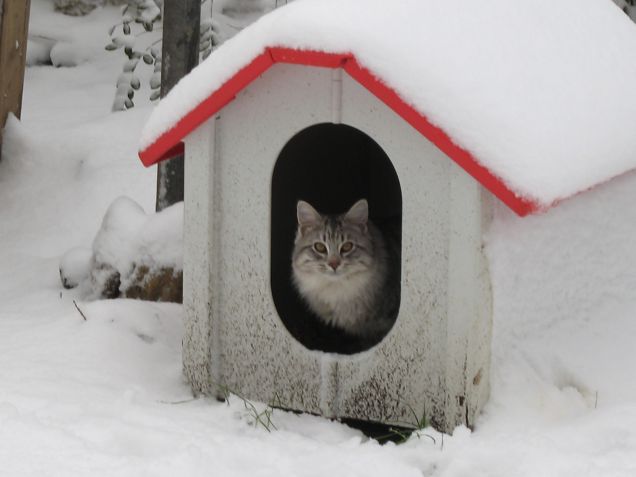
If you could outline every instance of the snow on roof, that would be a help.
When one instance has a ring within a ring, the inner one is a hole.
[[[530,0],[525,2],[457,0],[450,2],[431,0],[298,0],[268,14],[224,44],[179,83],[153,112],[142,134],[140,157],[147,166],[168,156],[183,137],[230,101],[236,93],[277,61],[343,67],[521,215],[545,208],[560,200],[636,167],[636,138],[632,126],[636,118],[636,67],[636,25],[609,0]]]

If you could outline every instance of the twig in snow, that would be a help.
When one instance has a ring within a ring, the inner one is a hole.
[[[85,315],[82,311],[77,304],[75,300],[73,300],[73,303],[75,307],[78,311],[84,320],[85,321],[87,321],[87,317]]]
[[[597,409],[598,403],[598,394],[599,394],[597,390],[595,393],[595,398],[594,409]]]

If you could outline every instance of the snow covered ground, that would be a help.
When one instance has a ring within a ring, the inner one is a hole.
[[[104,52],[108,27],[118,20],[117,9],[107,8],[80,19],[55,14],[48,0],[32,0],[32,33],[66,43],[58,48],[73,67],[31,66],[27,71],[22,122],[10,121],[5,132],[0,182],[0,475],[102,475],[106,476],[174,475],[415,476],[636,476],[636,212],[636,174],[630,174],[567,201],[545,215],[520,219],[501,206],[487,238],[495,298],[492,397],[473,432],[461,427],[448,437],[429,429],[401,445],[382,445],[345,426],[318,418],[274,411],[275,430],[254,425],[242,402],[234,397],[229,405],[206,399],[193,399],[181,375],[181,306],[125,300],[83,302],[76,292],[62,289],[57,269],[61,255],[74,246],[90,246],[108,205],[120,195],[129,196],[150,212],[154,204],[155,170],[144,170],[136,156],[139,133],[151,108],[140,97],[131,112],[110,113],[115,83],[124,54]]]

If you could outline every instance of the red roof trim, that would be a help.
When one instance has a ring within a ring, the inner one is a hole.
[[[296,50],[287,48],[271,47],[266,50],[228,80],[207,98],[185,116],[171,129],[164,133],[153,143],[138,154],[144,166],[149,166],[162,160],[170,158],[183,151],[182,139],[233,99],[237,93],[276,63],[286,63],[333,68],[341,67],[352,77],[422,134],[521,217],[541,209],[537,203],[518,196],[506,186],[504,182],[479,163],[469,152],[456,145],[444,131],[430,122],[427,118],[401,99],[397,93],[374,76],[372,72],[360,65],[351,53],[339,54],[308,50]]]
[[[312,66],[334,68],[342,67],[345,63],[354,57],[349,54],[336,54],[317,51],[305,50],[297,50],[288,48],[276,47],[271,47],[269,51],[274,62],[278,62],[292,64],[300,64],[308,66]]]
[[[537,204],[520,198],[505,185],[501,180],[480,164],[476,160],[469,152],[455,144],[449,136],[441,129],[433,124],[425,117],[401,99],[398,94],[383,83],[368,70],[361,65],[353,58],[344,65],[345,71],[435,145],[443,152],[519,215],[523,216],[538,210]]]
[[[139,152],[139,156],[144,166],[149,166],[161,161],[176,156],[174,146],[196,128],[234,99],[235,95],[239,92],[274,64],[274,63],[267,49],[263,54],[259,55],[250,63],[240,70],[212,94],[177,122],[175,126],[163,134],[153,143],[145,149]]]

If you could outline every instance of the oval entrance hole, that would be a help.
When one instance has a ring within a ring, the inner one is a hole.
[[[305,300],[300,296],[292,281],[292,255],[297,228],[296,206],[299,200],[306,201],[322,214],[343,214],[358,200],[363,198],[368,200],[369,218],[377,227],[391,251],[390,255],[387,288],[393,290],[395,305],[385,318],[394,324],[399,306],[401,247],[402,199],[398,177],[388,156],[373,139],[358,129],[346,125],[326,123],[304,129],[291,138],[281,151],[274,168],[272,180],[271,221],[271,283],[273,300],[281,321],[295,338],[308,349],[347,354],[361,352],[380,342],[391,328],[367,337],[346,333],[341,329],[327,324],[311,311]]]

